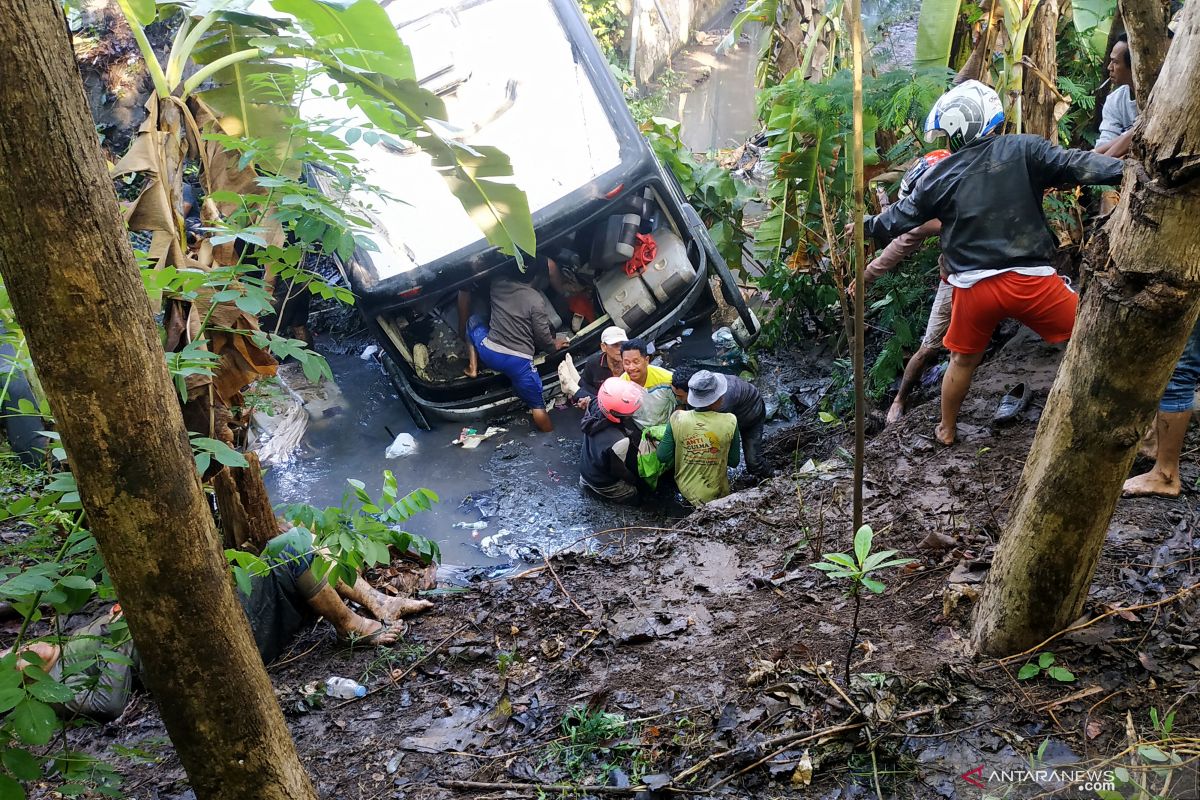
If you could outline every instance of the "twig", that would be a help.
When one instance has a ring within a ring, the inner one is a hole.
[[[854,731],[865,727],[868,723],[864,721],[856,723],[845,723],[810,733],[793,733],[767,740],[758,745],[756,749],[761,748],[766,749],[775,748],[767,756],[735,774],[708,788],[704,793],[709,793],[715,788],[757,766],[791,746],[802,744],[829,736]],[[737,751],[727,750],[709,756],[672,778],[672,784],[678,786],[687,778],[691,777],[715,762],[728,757]],[[891,722],[901,722],[938,712],[949,706],[933,706],[897,716]]]
[[[1000,665],[1014,662],[1039,651],[1052,641],[1064,635],[1082,630],[1110,616],[1123,613],[1158,607],[1169,604],[1184,597],[1200,588],[1200,584],[1194,584],[1182,589],[1172,596],[1153,602],[1131,606],[1114,608],[1091,619],[1086,622],[1067,628],[1052,635],[1038,644],[1024,651],[998,659],[992,664],[983,667],[982,671],[993,669]]]
[[[407,677],[418,667],[440,651],[443,646],[473,624],[469,622],[462,625],[443,639],[423,656],[412,664],[402,673],[398,675],[394,671],[389,673],[390,683],[381,685],[369,691],[362,697],[351,698],[331,707],[331,711],[361,700],[378,692],[385,688],[398,686],[400,681]]]
[[[546,569],[548,569],[556,584],[572,605],[580,614],[586,618],[590,619],[591,615],[578,603],[566,588],[554,569],[551,563],[550,556],[544,556]]]
[[[490,782],[447,780],[438,782],[440,786],[453,790],[470,791],[499,790],[523,790],[533,792],[550,792],[569,793],[573,796],[583,793],[622,795],[627,795],[650,791],[650,787],[641,784],[625,787],[601,785],[554,784]]]

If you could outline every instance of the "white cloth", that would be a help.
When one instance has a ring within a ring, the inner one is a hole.
[[[1097,146],[1105,144],[1115,139],[1126,132],[1132,127],[1138,116],[1138,109],[1136,103],[1131,96],[1129,87],[1123,85],[1111,92],[1105,101],[1102,111],[1102,120],[1100,125]]]
[[[580,386],[580,376],[573,362],[572,356],[568,353],[558,367],[557,371],[560,383],[560,387],[567,398],[573,398],[579,390]]]
[[[1015,272],[1022,275],[1041,277],[1056,275],[1056,270],[1050,266],[1040,266],[1038,267],[1018,267],[998,269],[982,269],[970,270],[963,272],[951,273],[947,278],[948,283],[957,288],[967,289],[982,280],[1007,272]]]

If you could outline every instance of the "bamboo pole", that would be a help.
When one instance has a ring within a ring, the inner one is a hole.
[[[854,223],[853,263],[855,285],[854,306],[854,342],[853,359],[855,394],[855,432],[853,522],[855,533],[863,524],[863,492],[866,404],[864,378],[864,346],[865,254],[863,219],[865,214],[864,186],[863,61],[863,34],[861,12],[861,0],[850,0],[850,19],[852,46],[853,95],[852,102],[853,126],[852,160],[853,204],[851,212]]]

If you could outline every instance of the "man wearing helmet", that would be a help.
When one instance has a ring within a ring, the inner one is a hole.
[[[882,244],[935,218],[942,221],[941,244],[948,283],[953,287],[951,321],[942,343],[951,351],[951,362],[942,383],[941,421],[934,433],[945,446],[955,442],[958,412],[996,326],[1005,318],[1016,318],[1051,343],[1067,341],[1073,328],[1077,298],[1050,266],[1058,244],[1047,226],[1041,206],[1046,189],[1087,184],[1116,184],[1121,180],[1122,161],[1092,152],[1062,149],[1034,135],[997,135],[1005,119],[997,92],[973,79],[952,89],[940,98],[925,121],[926,139],[946,135],[952,155],[931,168],[907,197],[865,221],[866,232]]]
[[[602,498],[627,503],[635,502],[639,496],[638,457],[641,433],[633,421],[633,416],[641,406],[645,390],[639,384],[611,376],[600,385],[595,401],[589,404],[579,425],[584,435],[580,460],[580,487],[593,492]]]

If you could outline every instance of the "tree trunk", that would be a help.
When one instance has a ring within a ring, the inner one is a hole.
[[[1165,385],[1200,312],[1200,171],[1200,83],[1193,78],[1200,66],[1200,4],[1188,4],[1162,73],[1163,84],[1149,105],[1132,144],[1137,161],[1127,165],[1121,203],[1088,258],[1095,269],[1082,300],[1074,334],[1048,400],[1017,491],[1017,503],[999,545],[975,619],[972,641],[984,654],[1005,655],[1032,648],[1080,616],[1112,514],[1141,435],[1151,421]]]
[[[1060,16],[1060,0],[1041,0],[1026,36],[1025,53],[1036,69],[1027,66],[1023,71],[1023,98],[1022,102],[1023,132],[1041,136],[1057,144],[1059,140],[1055,107],[1058,102],[1058,94],[1054,90],[1057,80],[1057,29]]]
[[[132,255],[85,101],[61,9],[55,0],[8,0],[0,6],[0,204],[0,270],[70,458],[90,527],[98,542],[145,666],[144,674],[198,799],[315,800],[316,795],[298,758],[234,591],[195,469],[178,402],[167,373],[159,334]]]
[[[245,454],[248,467],[224,467],[211,479],[217,504],[221,532],[225,547],[244,549],[259,554],[269,541],[280,533],[279,525],[261,477],[261,467],[257,454],[249,452]]]
[[[1126,32],[1128,36],[1136,100],[1139,110],[1145,111],[1151,93],[1164,62],[1170,43],[1168,36],[1169,8],[1162,0],[1120,0],[1119,5]]]

